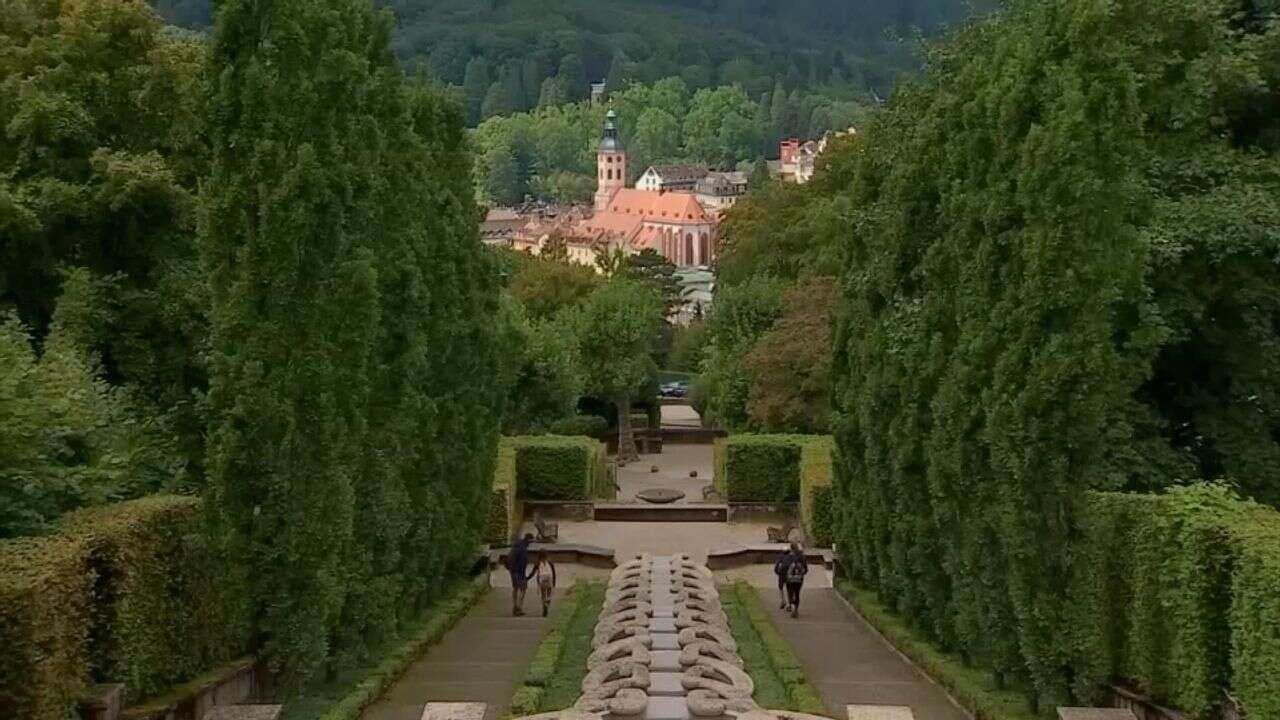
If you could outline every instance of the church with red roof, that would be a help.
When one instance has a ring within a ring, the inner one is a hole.
[[[626,254],[634,254],[651,248],[679,267],[711,264],[714,258],[719,214],[710,210],[692,193],[626,188],[626,154],[618,135],[616,112],[609,110],[597,157],[598,187],[591,213],[570,214],[553,222],[533,220],[515,232],[512,248],[538,253],[552,237],[563,238],[570,260],[594,266],[597,253],[619,250]]]

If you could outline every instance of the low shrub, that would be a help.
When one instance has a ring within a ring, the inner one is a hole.
[[[545,692],[544,688],[537,686],[523,685],[514,692],[511,702],[511,715],[517,717],[537,714],[542,703]]]
[[[0,649],[0,714],[13,720],[61,720],[75,716],[78,698],[90,679],[88,648],[92,589],[87,547],[75,538],[43,537],[0,541]]]
[[[608,429],[608,422],[605,418],[594,415],[578,415],[573,417],[565,418],[552,422],[548,429],[549,433],[553,435],[572,436],[586,436],[595,437],[600,435]]]
[[[461,581],[443,596],[442,600],[430,607],[426,614],[406,635],[406,639],[390,647],[377,661],[362,672],[360,668],[344,673],[345,684],[336,694],[333,687],[313,687],[306,690],[303,696],[285,705],[283,720],[357,720],[366,708],[382,696],[386,689],[400,677],[408,667],[425,653],[429,647],[439,643],[445,635],[489,589],[486,578]]]
[[[992,672],[967,666],[958,656],[942,652],[882,606],[870,592],[860,590],[847,583],[840,583],[838,589],[863,618],[903,654],[912,660],[918,667],[949,692],[953,698],[972,714],[975,720],[1040,720],[1027,701],[1027,695],[1021,688],[998,688]]]
[[[785,687],[790,710],[817,715],[826,715],[827,711],[821,697],[808,681],[802,665],[789,643],[777,628],[761,600],[758,592],[743,581],[739,581],[731,588],[736,600],[743,609],[752,627],[764,646],[769,662],[775,674]]]

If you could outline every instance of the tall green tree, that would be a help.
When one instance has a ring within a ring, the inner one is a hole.
[[[467,120],[468,124],[473,125],[479,122],[483,117],[483,106],[492,83],[489,62],[482,56],[477,56],[470,59],[466,66],[462,87],[466,102]]]
[[[1087,571],[1077,543],[1089,489],[1153,489],[1198,478],[1227,478],[1258,499],[1276,501],[1277,384],[1268,363],[1280,313],[1275,257],[1280,250],[1280,165],[1275,99],[1280,88],[1280,24],[1231,0],[1122,1],[1055,0],[1012,4],[1008,12],[964,30],[931,53],[929,69],[871,119],[851,163],[850,207],[853,229],[842,242],[843,281],[834,345],[833,404],[838,445],[837,492],[847,517],[839,534],[855,575],[935,639],[1023,688],[1041,709],[1092,697],[1100,662],[1076,654],[1071,598],[1061,594],[1065,579]],[[1207,706],[1182,708],[1198,716]]]
[[[662,321],[662,309],[658,294],[643,284],[621,278],[613,278],[593,293],[583,306],[579,329],[579,340],[586,373],[586,386],[588,393],[614,403],[617,409],[619,438],[617,458],[623,463],[639,459],[629,418],[631,403],[656,370],[653,356],[660,338]]]
[[[348,595],[348,563],[359,546],[354,540],[355,497],[370,431],[366,413],[375,389],[375,345],[379,339],[379,268],[386,132],[393,129],[385,92],[395,89],[388,20],[360,2],[291,0],[270,5],[231,1],[220,8],[212,50],[215,78],[211,96],[213,168],[204,196],[200,246],[211,284],[210,512],[232,575],[248,587],[255,643],[288,687],[297,687],[324,666],[333,652]]]

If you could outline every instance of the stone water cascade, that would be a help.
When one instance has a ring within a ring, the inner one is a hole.
[[[526,720],[826,720],[818,716],[760,708],[753,699],[754,685],[738,655],[711,571],[682,555],[659,557],[644,555],[613,570],[593,640],[593,650],[579,700],[569,709],[532,716]]]

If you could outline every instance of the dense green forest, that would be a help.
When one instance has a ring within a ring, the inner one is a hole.
[[[443,82],[464,89],[472,124],[488,116],[587,98],[589,81],[607,80],[610,88],[621,90],[631,81],[650,83],[669,77],[681,77],[691,89],[736,84],[757,100],[780,80],[789,91],[814,92],[849,100],[888,96],[898,74],[918,64],[916,34],[932,32],[965,16],[975,4],[959,0],[849,0],[800,0],[783,4],[767,0],[640,0],[388,0],[396,19],[396,51],[410,67],[425,67]],[[210,0],[158,0],[157,8],[171,22],[191,29],[210,25]]]

